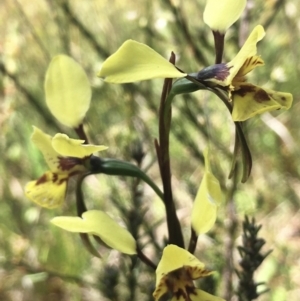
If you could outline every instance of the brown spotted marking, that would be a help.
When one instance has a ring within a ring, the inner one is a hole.
[[[52,182],[55,183],[58,179],[58,174],[57,173],[53,173],[52,178]]]
[[[260,89],[254,94],[254,98],[256,102],[261,103],[265,101],[269,101],[270,99],[269,94],[268,96],[267,92],[262,89]]]
[[[59,161],[58,168],[63,171],[68,171],[72,169],[74,167],[78,165],[82,165],[83,164],[83,160],[81,158],[71,157],[58,157]]]
[[[233,94],[237,94],[242,97],[244,97],[249,93],[255,92],[255,86],[249,85],[242,85],[240,89],[232,92]]]
[[[47,182],[47,174],[43,174],[36,182],[35,185],[39,185],[44,183]]]
[[[178,289],[178,291],[174,292],[174,295],[178,301],[181,298],[179,297],[184,297],[182,298],[186,301],[192,301],[191,297],[190,296],[191,294],[196,295],[195,287],[192,287],[186,286],[184,291],[182,288]]]

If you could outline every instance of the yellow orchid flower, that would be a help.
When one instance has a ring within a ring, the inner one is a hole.
[[[235,23],[242,13],[246,5],[246,0],[207,0],[207,4],[206,4],[203,16],[204,22],[214,31],[218,31],[223,33],[234,23]]]
[[[194,280],[211,275],[213,272],[206,270],[205,265],[201,262],[193,255],[187,251],[175,245],[169,245],[163,250],[163,254],[156,271],[156,288],[153,294],[155,300],[159,300],[164,295],[169,292],[172,296],[171,300],[194,301],[225,301],[220,298],[207,293],[195,287],[193,281]]]
[[[265,32],[262,26],[258,25],[253,30],[243,46],[235,58],[230,62],[226,64],[218,64],[204,69],[199,72],[196,78],[201,81],[210,81],[224,87],[228,87],[229,96],[233,103],[232,117],[234,121],[244,121],[256,115],[269,111],[281,109],[289,109],[291,106],[293,98],[290,93],[279,92],[257,86],[246,82],[245,76],[247,74],[258,66],[262,66],[264,63],[262,59],[257,55],[256,43],[264,37]]]
[[[90,84],[86,74],[80,65],[71,58],[65,55],[57,55],[52,60],[47,70],[45,80],[45,87],[46,103],[49,109],[56,119],[66,126],[76,128],[81,124],[90,105],[91,96],[92,94]]]
[[[43,154],[50,170],[45,173],[37,180],[28,182],[25,188],[25,195],[32,201],[43,207],[52,208],[58,207],[63,203],[66,191],[68,179],[72,176],[87,171],[84,165],[85,159],[91,156],[95,152],[107,149],[107,147],[105,146],[83,145],[83,140],[70,139],[67,135],[61,134],[56,134],[53,138],[34,126],[34,131],[31,137],[32,142],[34,143]]]
[[[187,74],[181,72],[171,63],[147,45],[133,40],[126,40],[115,53],[105,60],[99,73],[98,76],[104,78],[105,82],[116,83],[128,83],[145,80],[156,78],[178,78],[185,77]]]
[[[205,163],[205,173],[196,196],[193,206],[192,213],[192,227],[197,234],[198,235],[208,232],[212,228],[215,223],[217,216],[217,210],[223,199],[223,195],[220,186],[219,182],[212,172],[210,166],[208,155],[208,148],[203,152]]]
[[[82,233],[86,233],[99,236],[104,243],[110,247],[119,251],[123,253],[132,255],[136,253],[136,243],[133,237],[126,229],[122,227],[117,223],[109,216],[105,212],[98,210],[90,210],[83,213],[82,217],[56,217],[51,220],[53,224],[63,229],[71,232]]]

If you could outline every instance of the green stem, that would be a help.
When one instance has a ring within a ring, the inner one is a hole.
[[[169,112],[171,108],[172,102],[175,96],[181,94],[191,93],[200,90],[206,90],[206,86],[203,85],[199,82],[195,83],[195,82],[190,80],[189,77],[194,76],[196,76],[196,72],[195,74],[191,74],[189,75],[185,78],[181,78],[174,82],[169,93],[166,98],[164,105],[164,116],[165,124],[168,115],[167,112]]]
[[[234,172],[236,165],[236,156],[238,152],[240,147],[242,148],[242,159],[243,173],[241,182],[244,183],[246,182],[250,175],[252,167],[252,160],[251,153],[244,135],[241,122],[235,122],[236,130],[236,136],[233,161],[230,173],[228,178],[231,178]],[[206,90],[210,91],[219,97],[226,106],[230,113],[232,113],[232,104],[228,100],[228,94],[225,95],[223,90],[220,87],[214,86],[211,87],[207,85]],[[190,74],[185,77],[195,84],[200,86],[202,89],[203,84],[196,79],[194,74]]]
[[[251,153],[246,140],[245,137],[242,127],[242,123],[240,122],[234,121],[236,128],[236,139],[235,143],[236,143],[234,150],[234,155],[232,167],[231,171],[229,175],[229,178],[233,175],[236,163],[236,156],[238,151],[241,145],[242,151],[241,150],[242,155],[242,164],[243,168],[242,183],[245,183],[248,179],[250,175],[252,167],[252,158]],[[208,88],[208,90],[209,90],[218,96],[223,102],[231,113],[232,113],[232,105],[228,102],[228,98],[226,94],[225,96],[223,92],[217,88],[213,88],[215,89]]]
[[[160,198],[164,202],[164,194],[154,182],[139,168],[135,165],[128,162],[115,159],[107,158],[100,158],[93,155],[90,159],[90,169],[92,174],[103,173],[103,174],[119,176],[126,176],[139,178],[149,185]]]

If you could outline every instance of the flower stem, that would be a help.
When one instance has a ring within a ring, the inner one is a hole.
[[[224,48],[224,42],[225,34],[218,31],[212,31],[213,33],[215,45],[215,51],[216,55],[215,58],[215,64],[219,64],[222,63],[222,60]]]
[[[103,173],[103,174],[119,176],[126,176],[139,178],[149,185],[160,198],[164,201],[164,195],[163,193],[147,174],[146,174],[139,168],[137,166],[125,161],[115,159],[107,158],[100,158],[96,156],[91,156],[90,161],[90,169],[92,174]]]
[[[84,130],[83,124],[82,123],[76,128],[74,128],[74,129],[76,133],[80,139],[84,140],[84,144],[88,144],[88,139]]]
[[[188,250],[192,255],[195,251],[198,239],[198,236],[192,227],[191,229],[191,235],[189,244],[188,249]]]
[[[242,127],[242,123],[235,121],[236,131],[235,145],[234,150],[234,155],[231,170],[229,176],[230,179],[235,171],[237,160],[237,155],[241,148],[243,170],[241,183],[245,183],[247,181],[250,175],[252,167],[252,158],[251,153],[246,140]],[[221,99],[229,111],[232,114],[232,105],[228,99],[228,94],[220,87],[206,85],[206,89],[212,92]],[[203,83],[199,82],[194,76],[194,74],[190,74],[185,77],[192,82],[199,85],[202,89]]]
[[[157,266],[143,253],[139,247],[136,248],[137,254],[137,255],[141,261],[142,261],[148,266],[155,270],[156,270]]]
[[[250,175],[252,167],[252,158],[251,153],[246,140],[245,137],[242,126],[242,122],[239,122],[235,121],[236,131],[236,136],[233,162],[230,174],[229,173],[229,178],[231,178],[234,172],[236,163],[236,157],[238,152],[241,146],[243,173],[241,182],[244,183],[247,181]],[[217,88],[208,88],[208,90],[209,90],[218,96],[223,102],[231,113],[232,111],[232,107],[231,103],[229,103],[227,95],[225,95],[223,91]]]
[[[170,92],[172,85],[172,79],[165,79],[163,88],[161,96],[159,112],[159,141],[155,140],[155,144],[160,172],[162,180],[164,193],[164,201],[166,212],[167,225],[168,229],[169,237],[169,243],[174,244],[180,247],[184,248],[184,242],[180,224],[176,211],[172,193],[171,178],[170,158],[169,149],[169,140],[171,120],[172,116],[172,112],[170,102],[166,100]],[[174,64],[175,62],[175,56],[173,52],[171,55],[170,62]]]

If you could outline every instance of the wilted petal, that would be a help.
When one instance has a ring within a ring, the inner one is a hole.
[[[220,33],[225,33],[228,28],[234,23],[235,23],[242,13],[246,5],[246,0],[208,0],[204,12],[203,17],[204,21],[212,30],[222,32]]]
[[[117,83],[127,83],[156,78],[179,78],[187,75],[178,71],[175,66],[151,48],[144,44],[131,40],[127,40],[119,49],[104,62],[98,76],[104,78],[106,82]]]
[[[124,228],[123,228],[104,212],[96,210],[91,210],[82,214],[82,218],[78,217],[56,217],[51,220],[53,224],[66,230],[72,232],[87,233],[99,236],[103,241],[105,243],[112,248],[126,254],[136,254],[136,243],[134,239],[130,233]]]
[[[265,33],[264,29],[261,25],[257,25],[253,30],[243,46],[233,60],[227,64],[228,68],[230,68],[230,74],[226,80],[226,85],[230,85],[232,81],[244,64],[248,58],[254,57],[257,53],[257,49],[256,45],[258,41],[259,41],[264,37]]]
[[[58,165],[58,158],[59,154],[53,149],[52,144],[52,137],[46,134],[38,128],[34,126],[33,127],[34,131],[31,137],[31,140],[42,153],[51,171],[56,172],[60,171],[59,170]]]
[[[29,182],[25,187],[25,193],[26,197],[40,206],[45,207],[51,209],[60,206],[64,202],[66,191],[68,175],[66,174],[59,174],[50,172],[47,172],[37,180]]]
[[[60,155],[65,156],[73,157],[82,158],[89,156],[96,152],[104,150],[106,150],[108,147],[100,145],[95,145],[83,144],[85,140],[72,139],[67,136],[67,135],[58,133],[54,136],[52,140],[52,146]]]
[[[215,223],[217,214],[217,206],[221,203],[223,199],[223,195],[220,186],[219,182],[216,177],[212,173],[210,167],[208,156],[208,151],[207,148],[204,152],[205,166],[205,173],[196,196],[193,207],[192,212],[192,227],[198,235],[209,231]]]
[[[64,125],[75,128],[81,124],[90,105],[91,95],[91,88],[87,77],[81,66],[71,58],[65,55],[57,55],[52,60],[46,73],[45,83],[46,103],[52,114]]]
[[[233,99],[233,108],[232,117],[234,121],[243,121],[248,119],[258,114],[261,114],[265,112],[270,111],[281,109],[289,109],[291,106],[293,98],[290,93],[279,92],[267,89],[264,89],[260,87],[245,83],[246,84],[241,85],[239,90],[235,91],[232,95]]]

